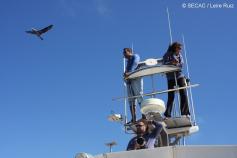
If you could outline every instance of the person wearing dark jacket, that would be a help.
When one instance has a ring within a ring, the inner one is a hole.
[[[170,45],[166,53],[164,54],[163,59],[163,64],[168,65],[173,65],[181,68],[179,69],[182,69],[183,63],[184,65],[183,58],[181,52],[181,44],[177,42],[175,42]],[[182,72],[182,70],[181,70],[177,72],[171,72],[166,74],[167,78],[168,85],[168,89],[174,89],[176,84],[176,80],[177,78],[177,83],[179,87],[185,87],[186,85],[186,80]],[[188,104],[188,101],[186,89],[181,89],[180,91],[179,89],[180,99],[180,107],[181,115],[186,115],[186,116],[190,115]],[[167,117],[171,117],[171,114],[174,100],[175,94],[174,90],[170,92],[168,92],[168,98],[166,110],[164,114]]]
[[[131,139],[128,144],[127,149],[128,150],[137,150],[141,149],[154,148],[155,143],[157,138],[160,134],[162,130],[163,126],[159,122],[153,121],[148,121],[145,119],[141,119],[137,122],[136,126],[137,130],[136,132],[136,136]],[[154,127],[150,132],[149,127],[151,125]]]

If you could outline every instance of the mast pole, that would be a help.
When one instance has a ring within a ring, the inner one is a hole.
[[[170,39],[170,43],[171,45],[173,41],[172,36],[172,32],[171,28],[170,19],[168,7],[167,6],[167,11],[168,23],[169,29]]]
[[[188,63],[187,54],[185,42],[184,37],[184,36],[182,33],[183,44],[185,59],[186,65],[186,69],[188,77],[189,80],[190,78],[190,76]],[[192,112],[194,124],[196,124],[195,112],[194,107],[193,99],[192,95],[192,91],[191,87],[189,88],[188,89],[190,94],[190,98],[191,102]]]
[[[127,101],[125,97],[124,100],[124,111],[125,119],[125,123],[127,123]],[[123,71],[125,74],[126,70],[126,60],[127,59],[123,58]],[[124,79],[124,96],[126,96],[127,88],[126,82]],[[132,52],[133,54],[133,42],[131,46]]]
[[[127,100],[128,99],[124,98],[124,111],[125,119],[125,123],[127,123]],[[124,74],[126,70],[126,60],[127,59],[123,58],[123,66],[124,68],[123,69]],[[124,81],[124,96],[126,96],[126,92],[127,86],[125,80]]]
[[[166,10],[167,12],[168,24],[169,28],[170,42],[170,46],[173,42],[172,33],[171,22],[169,12],[168,6]],[[174,115],[176,115],[176,113],[180,113],[179,112],[178,108],[180,107],[180,98],[178,94],[177,101],[178,99],[178,103],[177,103],[179,106],[177,107],[175,103],[173,103],[174,105]],[[175,76],[175,82],[177,88],[177,80]],[[176,111],[178,112],[175,112]]]

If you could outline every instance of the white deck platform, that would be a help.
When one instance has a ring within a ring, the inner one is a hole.
[[[93,157],[98,158],[237,158],[237,146],[225,145],[221,146],[175,146],[163,147],[151,149],[136,150],[130,151],[117,152],[113,153],[108,153],[95,156]]]
[[[180,68],[175,66],[169,65],[159,65],[155,66],[147,67],[136,70],[130,74],[127,78],[128,79],[133,79],[135,78],[147,76],[161,73],[165,73],[179,71],[180,69]]]

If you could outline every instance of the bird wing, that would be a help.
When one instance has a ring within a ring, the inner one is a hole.
[[[41,35],[42,34],[46,32],[52,28],[53,26],[54,25],[50,25],[38,31]]]
[[[40,36],[37,36],[42,40],[44,39]]]
[[[25,31],[26,33],[35,34],[33,31]]]

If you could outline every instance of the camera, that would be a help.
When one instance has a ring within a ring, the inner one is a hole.
[[[137,143],[138,144],[141,146],[144,146],[145,144],[145,139],[143,137],[139,137],[139,139],[138,137],[136,141]]]

